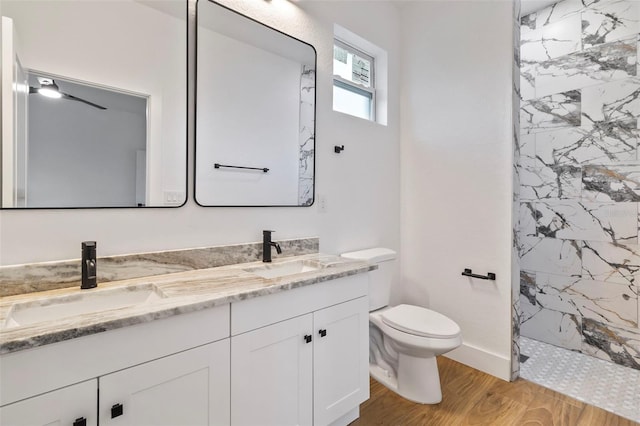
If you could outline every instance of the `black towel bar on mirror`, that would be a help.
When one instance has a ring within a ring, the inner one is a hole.
[[[466,267],[462,273],[463,276],[468,276],[474,278],[482,279],[487,280],[496,280],[496,274],[494,273],[489,272],[486,276],[482,275],[474,274],[471,269],[467,268]]]
[[[214,166],[216,169],[221,168],[228,168],[241,169],[254,170],[258,170],[262,171],[266,174],[269,170],[269,168],[248,167],[242,166],[237,166],[225,165],[217,163],[214,163]]]

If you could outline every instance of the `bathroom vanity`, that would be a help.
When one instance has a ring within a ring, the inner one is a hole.
[[[316,254],[288,258],[267,267],[258,262],[107,283],[94,290],[65,289],[7,297],[0,302],[0,425],[42,425],[58,422],[63,425],[222,425],[347,424],[358,416],[358,405],[369,397],[368,366],[368,272],[376,266]],[[89,306],[100,306],[93,294],[104,303],[100,311],[89,311],[67,318],[47,311],[59,304],[76,310],[84,297]],[[122,299],[136,301],[128,306]]]

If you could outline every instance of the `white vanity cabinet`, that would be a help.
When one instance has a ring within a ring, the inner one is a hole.
[[[21,401],[0,408],[0,426],[47,426],[52,424],[74,426],[97,426],[98,417],[101,425],[154,426],[229,425],[229,338],[93,379]]]
[[[306,344],[304,337],[312,333],[312,315],[308,314],[271,325],[233,337],[231,346],[232,356],[231,368],[232,382],[231,390],[232,398],[231,412],[233,425],[274,425],[312,425],[313,408],[312,404],[313,356],[312,342]]]
[[[86,381],[8,405],[0,409],[0,425],[7,426],[44,426],[57,425],[80,426],[97,426],[97,379]]]
[[[367,274],[357,274],[223,305],[96,333],[0,355],[0,425],[5,426],[65,426],[171,426],[240,425],[255,426],[316,425],[346,425],[358,416],[359,405],[369,397],[368,363],[368,280]]]
[[[314,387],[314,425],[327,425],[340,417],[369,398],[369,369],[368,312],[369,304],[368,297],[363,297],[314,312],[314,366]]]
[[[99,416],[101,425],[115,425],[130,426],[151,425],[156,426],[229,425],[229,338],[107,375],[99,378]]]
[[[38,426],[42,425],[83,426],[82,418],[86,419],[86,426],[107,425],[155,426],[226,425],[230,424],[229,317],[229,305],[227,305],[78,338],[4,355],[0,359],[0,426]]]
[[[346,424],[357,416],[358,405],[369,397],[368,362],[368,312],[367,281],[365,275],[356,275],[316,285],[232,304],[231,373],[231,425],[262,426]]]

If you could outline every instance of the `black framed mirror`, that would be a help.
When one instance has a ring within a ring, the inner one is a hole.
[[[239,207],[244,206],[311,206],[314,201],[315,165],[315,122],[316,52],[313,46],[210,0],[200,0],[197,4],[197,42],[195,200],[201,206]]]
[[[75,0],[62,2],[46,0],[2,0],[2,97],[2,134],[1,207],[5,209],[70,208],[177,207],[186,203],[187,191],[187,0]]]

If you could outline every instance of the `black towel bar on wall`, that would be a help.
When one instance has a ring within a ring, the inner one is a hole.
[[[269,170],[269,168],[248,167],[242,166],[237,166],[225,165],[217,163],[214,163],[214,166],[216,169],[221,168],[228,168],[241,169],[254,170],[258,170],[262,171],[266,174]]]
[[[490,280],[496,280],[496,274],[494,273],[489,272],[486,276],[482,275],[474,274],[471,269],[465,268],[461,275],[479,279]]]

